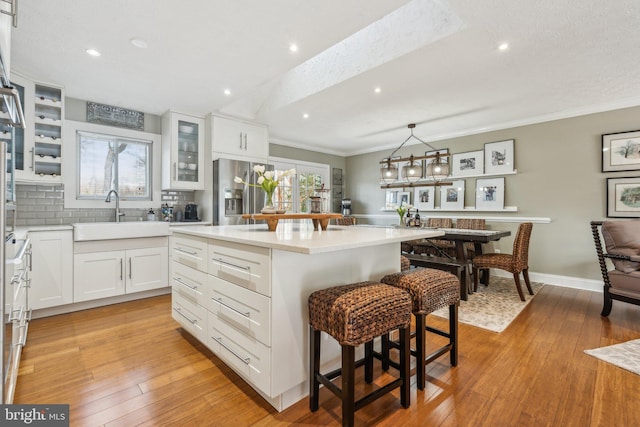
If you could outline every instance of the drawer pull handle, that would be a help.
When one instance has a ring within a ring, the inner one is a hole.
[[[227,304],[224,303],[221,297],[214,299],[222,305],[239,314],[245,317],[250,318],[250,312],[247,312],[243,313],[232,307]]]
[[[228,262],[221,258],[214,259],[222,264],[224,264],[230,266],[247,271],[247,272],[250,271],[250,266],[242,266],[232,263]]]
[[[198,252],[193,252],[180,248],[176,248],[174,249],[178,252],[184,253],[190,255],[194,255],[194,256],[198,254]]]
[[[197,286],[191,286],[187,283],[180,279],[181,278],[174,277],[173,280],[189,288],[194,291],[197,291]]]
[[[182,312],[179,308],[174,308],[174,312],[175,311],[180,315],[186,319],[191,323],[195,325],[197,324],[197,319],[195,320],[190,318],[184,314]]]
[[[250,361],[250,358],[244,358],[236,353],[235,351],[230,348],[222,342],[222,337],[217,338],[213,337],[212,338],[217,342],[224,348],[231,353],[237,358],[243,362],[244,364],[249,365]]]

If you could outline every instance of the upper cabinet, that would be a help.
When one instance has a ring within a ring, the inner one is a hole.
[[[162,190],[204,190],[204,119],[199,117],[173,112],[166,112],[162,118]]]
[[[54,85],[38,83],[14,74],[11,80],[12,85],[18,90],[21,102],[24,110],[26,125],[25,129],[15,129],[13,137],[14,149],[14,164],[15,178],[17,182],[57,183],[61,182],[62,131],[64,123],[64,94],[62,88]]]
[[[212,152],[212,159],[228,157],[236,159],[241,159],[248,158],[255,160],[266,162],[268,155],[268,131],[266,126],[258,124],[214,115],[209,115],[211,130]]]

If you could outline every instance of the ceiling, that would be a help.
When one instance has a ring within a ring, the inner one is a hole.
[[[31,0],[20,2],[19,27],[13,31],[11,70],[40,81],[64,85],[67,96],[157,114],[170,110],[200,115],[214,112],[255,120],[269,125],[270,141],[340,155],[349,155],[396,148],[408,135],[407,123],[416,123],[415,135],[429,141],[631,106],[640,105],[640,0],[601,1],[509,0],[194,0],[180,2],[165,0],[56,0]],[[140,50],[129,42],[134,38],[144,39],[149,47]],[[101,52],[101,57],[91,57],[84,52],[91,47]],[[293,42],[300,48],[294,53],[288,49]],[[497,47],[504,42],[510,45],[505,51]]]

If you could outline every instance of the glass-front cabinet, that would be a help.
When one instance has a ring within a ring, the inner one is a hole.
[[[64,96],[62,88],[46,84],[37,83],[13,73],[12,78],[12,84],[19,91],[25,115],[26,129],[15,129],[13,161],[14,165],[15,178],[17,182],[39,182],[56,183],[61,181],[62,132],[64,120]]]
[[[163,155],[162,162],[162,190],[204,190],[204,118],[173,112],[166,112],[162,118],[162,151]]]

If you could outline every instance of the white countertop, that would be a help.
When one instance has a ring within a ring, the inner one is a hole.
[[[266,224],[254,225],[219,226],[188,226],[172,229],[173,234],[185,234],[275,249],[308,254],[312,254],[337,251],[347,249],[372,246],[411,240],[441,236],[443,232],[432,229],[423,229],[339,226],[331,225],[325,230],[314,231],[311,223],[289,223],[280,221],[275,232],[268,231]]]

